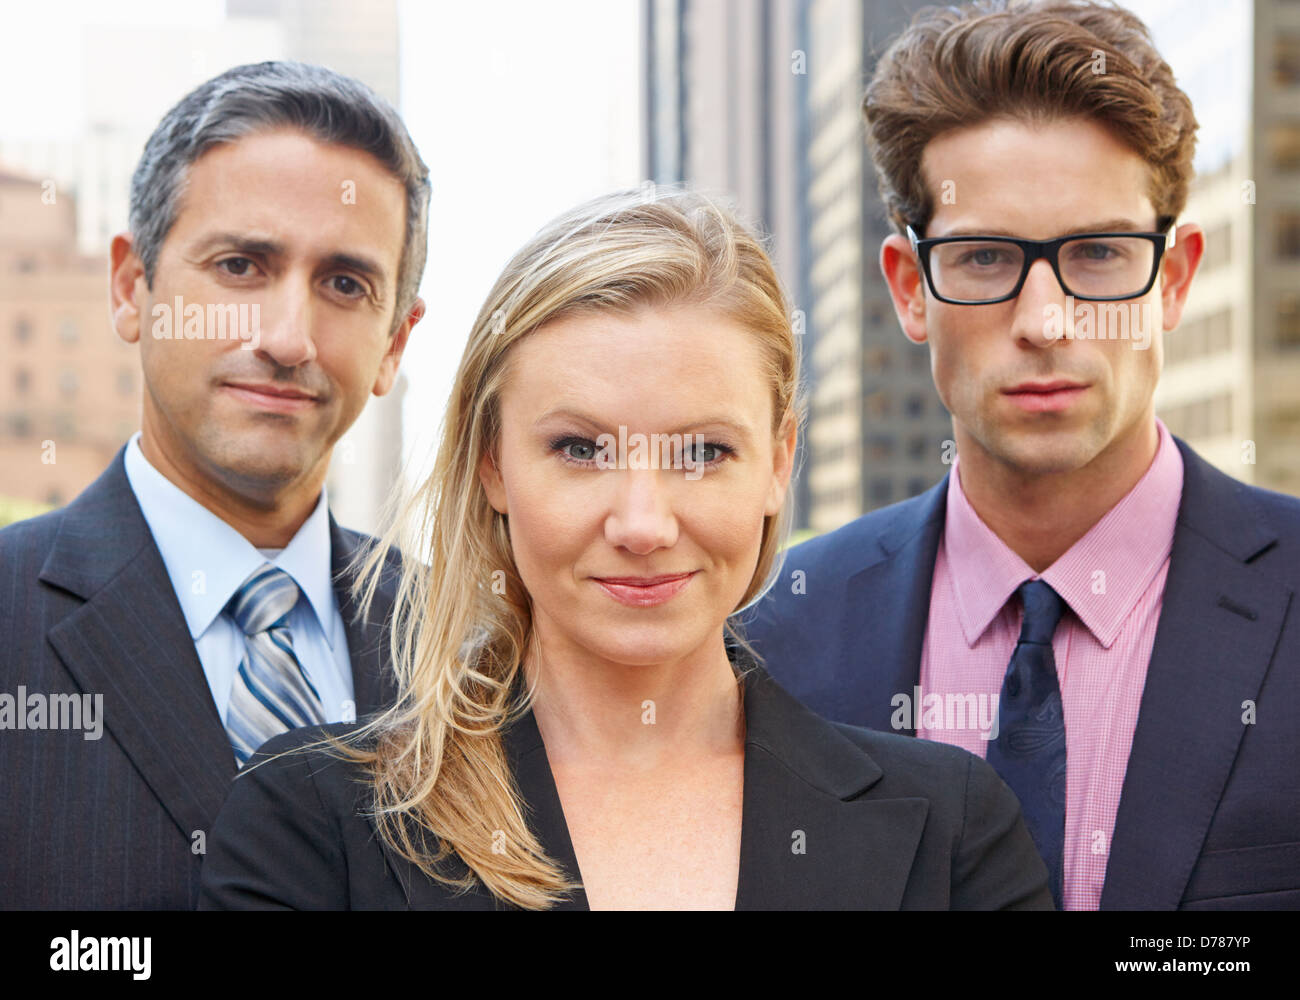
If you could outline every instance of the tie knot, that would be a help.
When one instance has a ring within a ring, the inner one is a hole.
[[[1023,623],[1018,642],[1050,645],[1055,630],[1064,610],[1064,602],[1051,586],[1041,580],[1023,582],[1017,591],[1021,598],[1024,610]]]
[[[298,586],[288,574],[269,563],[264,563],[243,582],[227,606],[232,617],[246,635],[253,635],[271,628],[286,618],[297,602],[299,591]]]

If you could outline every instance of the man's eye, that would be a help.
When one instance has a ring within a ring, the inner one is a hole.
[[[729,447],[715,442],[707,442],[699,445],[692,445],[687,449],[693,462],[705,466],[717,463],[734,451]]]
[[[248,257],[231,257],[218,262],[217,266],[224,269],[230,276],[243,277],[250,273],[253,263]]]
[[[364,288],[360,282],[349,276],[345,275],[337,275],[331,279],[335,290],[347,297],[357,297],[364,294]]]

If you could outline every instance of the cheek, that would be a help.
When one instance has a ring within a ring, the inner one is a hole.
[[[584,550],[598,534],[600,526],[595,505],[589,496],[586,500],[546,482],[544,476],[532,482],[521,482],[516,476],[507,478],[506,490],[509,513],[509,532],[516,565],[528,589],[546,589],[545,579],[574,565]]]
[[[939,397],[949,411],[955,413],[963,411],[963,400],[968,397],[973,389],[972,378],[967,374],[968,368],[967,360],[959,352],[959,345],[941,335],[930,339],[931,365],[932,375]]]
[[[216,355],[207,341],[165,340],[155,338],[149,328],[144,328],[140,343],[142,372],[152,394],[164,401],[197,403],[208,385],[208,374],[216,364]]]
[[[751,563],[757,554],[761,541],[767,495],[767,482],[756,480],[744,483],[684,483],[682,488],[684,495],[678,505],[678,518],[683,537],[719,564]]]

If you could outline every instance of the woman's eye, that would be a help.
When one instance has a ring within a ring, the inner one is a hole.
[[[567,437],[558,440],[552,443],[552,448],[560,452],[563,457],[576,463],[588,463],[594,459],[598,450],[594,442],[586,439]]]

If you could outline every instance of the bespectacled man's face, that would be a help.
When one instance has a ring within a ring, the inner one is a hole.
[[[1162,332],[1176,327],[1204,242],[1196,225],[1182,225],[1165,253],[1157,280],[1147,295],[1120,302],[1069,301],[1047,260],[1034,261],[1017,298],[996,304],[960,305],[938,301],[920,273],[908,239],[892,234],[881,247],[881,264],[906,336],[930,346],[932,373],[941,399],[953,417],[958,453],[965,459],[975,453],[1024,475],[1071,472],[1154,433],[1153,396],[1162,363]],[[921,169],[936,210],[921,236],[929,239],[961,234],[1002,235],[1043,241],[1076,232],[1155,231],[1158,218],[1148,195],[1148,165],[1095,120],[1067,119],[1036,127],[1004,119],[944,133],[925,146]],[[985,254],[962,266],[989,267],[995,255]]]

